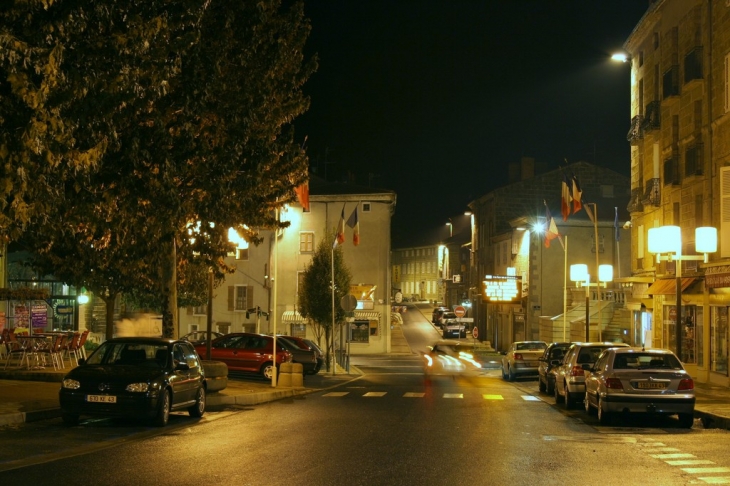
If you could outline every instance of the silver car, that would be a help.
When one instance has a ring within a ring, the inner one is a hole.
[[[691,428],[693,424],[695,403],[694,382],[680,361],[672,351],[663,349],[625,348],[613,348],[603,352],[593,366],[588,369],[586,380],[586,390],[584,403],[587,413],[596,408],[600,424],[606,424],[614,414],[646,413],[655,414],[678,415],[680,427]]]
[[[624,343],[598,342],[581,342],[572,344],[566,353],[561,364],[555,369],[554,395],[556,403],[563,402],[567,409],[575,402],[582,401],[585,395],[585,368],[593,365],[604,350],[613,347],[630,347]]]

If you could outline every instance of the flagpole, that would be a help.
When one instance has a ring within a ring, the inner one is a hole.
[[[332,334],[331,338],[332,360],[332,375],[336,375],[336,363],[334,345],[335,316],[335,285],[334,262],[334,253],[337,240],[336,238],[331,251],[331,294],[332,316]]]
[[[567,295],[568,291],[567,282],[567,272],[568,242],[568,237],[569,236],[565,235],[564,261],[564,294],[563,317],[563,342],[566,342],[567,311]]]
[[[597,203],[592,203],[593,207],[594,217],[594,234],[595,242],[596,268],[595,272],[596,278],[596,282],[599,283],[599,251],[598,228],[598,220]],[[600,286],[596,285],[597,295],[597,303],[599,311],[598,330],[598,340],[602,342],[602,325],[600,321],[601,316],[600,309],[601,309],[600,305],[601,297]]]

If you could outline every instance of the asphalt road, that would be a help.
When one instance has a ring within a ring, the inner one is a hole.
[[[727,455],[728,431],[702,429],[698,422],[691,430],[680,429],[672,419],[649,422],[644,420],[608,427],[599,426],[596,419],[579,409],[565,410],[549,397],[538,393],[536,380],[505,382],[498,371],[487,371],[483,377],[473,379],[447,378],[424,383],[418,355],[358,358],[356,364],[366,375],[337,387],[292,399],[210,413],[199,421],[176,413],[168,428],[158,429],[137,424],[104,420],[87,421],[77,427],[64,427],[58,419],[0,429],[1,484],[148,485],[366,485],[492,485],[515,484],[687,485],[730,482],[730,459]]]

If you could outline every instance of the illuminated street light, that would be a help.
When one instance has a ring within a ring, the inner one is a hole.
[[[682,353],[681,297],[682,293],[682,270],[681,260],[691,260],[708,262],[708,254],[717,252],[717,229],[713,227],[699,227],[695,229],[695,251],[703,255],[682,255],[682,245],[681,228],[677,226],[662,226],[648,230],[648,252],[656,254],[656,262],[667,261],[667,262],[676,261],[676,316],[675,321],[676,343],[676,354],[684,361]]]
[[[621,62],[625,63],[630,61],[632,59],[625,53],[616,53],[611,56],[611,59],[614,61]]]
[[[586,342],[590,341],[590,287],[606,287],[608,282],[613,281],[613,266],[607,264],[599,265],[599,269],[598,282],[594,283],[590,283],[590,275],[586,264],[574,264],[570,266],[570,280],[576,282],[576,288],[585,287],[586,291],[585,296],[586,300],[585,333]],[[601,338],[600,323],[599,319],[599,341]]]

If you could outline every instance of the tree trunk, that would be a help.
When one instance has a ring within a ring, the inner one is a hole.
[[[172,237],[168,244],[168,251],[164,252],[165,257],[162,262],[161,275],[161,289],[163,305],[162,308],[162,337],[178,338],[178,319],[177,296],[177,278],[176,274],[177,264],[175,239]]]

